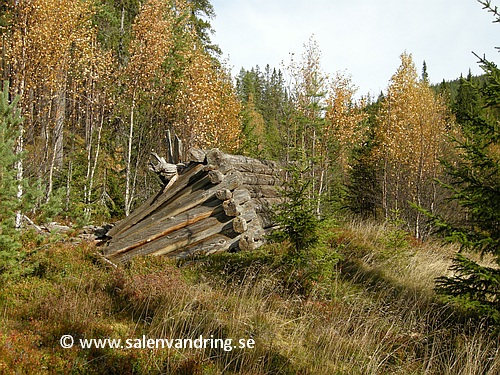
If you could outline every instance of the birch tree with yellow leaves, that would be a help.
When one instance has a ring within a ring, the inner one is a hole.
[[[389,219],[397,215],[406,221],[417,238],[423,237],[424,229],[423,217],[420,212],[411,208],[409,203],[414,203],[433,212],[437,209],[439,199],[436,179],[443,173],[439,160],[444,155],[446,148],[446,137],[452,127],[448,110],[442,98],[433,92],[427,80],[419,78],[411,55],[404,53],[401,57],[401,65],[391,79],[377,118],[378,124],[375,135],[379,145],[375,157],[379,158],[382,168],[381,182],[382,192],[382,207],[385,217]]]

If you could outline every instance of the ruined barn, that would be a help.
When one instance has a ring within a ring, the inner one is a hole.
[[[226,154],[217,149],[206,150],[192,149],[187,152],[187,161],[179,164],[179,156],[182,152],[178,143],[167,156],[167,160],[153,153],[157,163],[151,163],[150,169],[159,175],[164,185],[158,193],[151,197],[127,217],[115,225],[107,234],[109,240],[103,251],[105,257],[113,263],[123,263],[136,256],[150,255],[183,258],[196,254],[211,254],[224,251],[252,250],[260,246],[265,242],[267,234],[275,228],[272,209],[280,201],[277,188],[281,181],[282,172],[277,163],[241,156]]]

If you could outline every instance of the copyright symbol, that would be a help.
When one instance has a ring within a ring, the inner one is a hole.
[[[74,338],[70,335],[62,335],[60,339],[60,344],[62,348],[71,348],[74,344]]]

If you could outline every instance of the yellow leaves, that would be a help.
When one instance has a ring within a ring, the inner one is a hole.
[[[72,66],[80,64],[82,60],[87,60],[91,54],[91,42],[95,33],[91,23],[92,9],[89,1],[53,0],[42,0],[30,1],[17,1],[12,8],[13,21],[10,44],[6,46],[14,74],[23,75],[26,88],[50,90],[55,90],[63,84],[66,75]]]
[[[405,169],[414,180],[420,180],[427,174],[435,175],[440,167],[438,159],[442,156],[448,118],[447,108],[439,96],[435,95],[427,82],[419,80],[411,55],[403,54],[401,58],[401,64],[397,71],[391,78],[386,97],[382,103],[378,116],[378,124],[376,137],[381,145],[379,152],[397,165]]]

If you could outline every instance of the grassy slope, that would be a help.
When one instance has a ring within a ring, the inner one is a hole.
[[[330,225],[323,228],[321,244],[307,256],[291,257],[286,255],[283,245],[271,245],[252,253],[224,254],[177,264],[160,258],[137,259],[125,268],[116,269],[103,263],[95,253],[97,249],[89,244],[75,246],[63,242],[42,246],[30,240],[31,255],[28,260],[30,275],[5,283],[0,290],[0,373],[41,374],[65,373],[150,374],[404,374],[495,374],[500,372],[498,340],[468,322],[466,315],[439,301],[433,293],[433,278],[445,273],[455,248],[432,243],[418,244],[394,228],[366,223],[348,223],[341,226]],[[220,349],[148,350],[60,348],[59,339],[64,334],[71,334],[76,338],[169,338],[200,337],[256,339],[255,349],[225,351]]]

